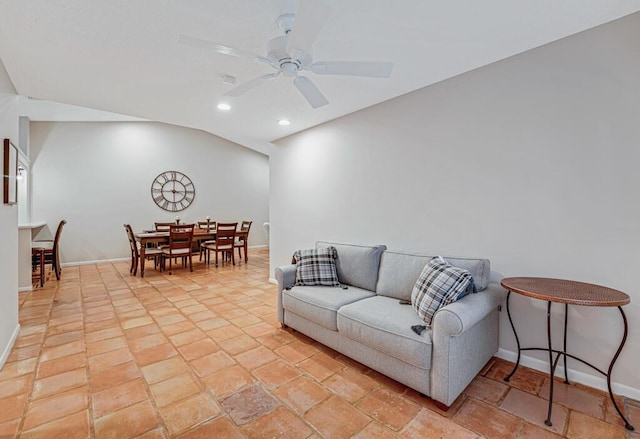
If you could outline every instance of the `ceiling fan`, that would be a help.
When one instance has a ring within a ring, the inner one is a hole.
[[[270,40],[267,44],[267,55],[263,56],[238,48],[185,35],[179,35],[178,43],[204,48],[226,55],[253,59],[274,68],[275,72],[256,77],[228,91],[224,95],[234,97],[239,96],[260,85],[281,75],[294,78],[292,82],[312,107],[317,108],[328,104],[327,99],[309,77],[300,75],[305,71],[317,74],[336,75],[345,75],[378,78],[389,78],[394,64],[387,62],[333,61],[313,61],[312,46],[318,34],[329,16],[329,8],[318,0],[301,0],[297,13],[285,12],[277,18],[276,23],[284,34]]]

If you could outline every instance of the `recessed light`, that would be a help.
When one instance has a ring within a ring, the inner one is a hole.
[[[291,124],[290,120],[286,119],[280,119],[279,121],[278,119],[278,124],[282,126],[287,126]]]
[[[230,110],[231,106],[229,104],[225,103],[221,103],[217,105],[217,108],[220,110],[226,111]]]

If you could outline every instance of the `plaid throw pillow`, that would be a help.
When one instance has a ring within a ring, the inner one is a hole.
[[[330,247],[306,250],[299,250],[294,253],[293,258],[296,262],[296,280],[295,285],[302,285],[313,286],[317,285],[332,286],[339,286],[335,262],[337,255],[337,251],[335,247]]]
[[[418,279],[412,291],[411,301],[419,316],[429,327],[436,311],[445,306],[457,300],[465,295],[469,292],[475,293],[476,291],[471,273],[467,270],[451,266],[445,259],[439,256],[435,256],[426,265]]]

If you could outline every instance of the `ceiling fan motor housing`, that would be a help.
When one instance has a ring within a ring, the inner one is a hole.
[[[267,56],[281,71],[286,76],[292,77],[296,76],[299,69],[311,62],[312,58],[310,52],[304,55],[303,59],[298,59],[291,57],[287,51],[288,35],[284,35],[273,38],[267,43]]]

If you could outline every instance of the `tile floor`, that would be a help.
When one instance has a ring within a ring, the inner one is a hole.
[[[268,282],[268,251],[251,250],[249,263],[215,268],[196,263],[193,273],[177,268],[172,276],[149,269],[144,279],[128,275],[128,262],[66,267],[59,283],[51,275],[42,289],[19,295],[21,332],[0,375],[0,438],[274,438],[414,438],[640,438],[640,433],[626,432],[604,393],[578,385],[567,386],[558,381],[552,428],[544,425],[548,379],[537,371],[521,368],[508,385],[502,379],[513,365],[497,358],[491,361],[447,412],[441,412],[427,398],[291,330],[280,329],[275,316],[276,287]],[[620,399],[631,420],[640,430],[640,403]]]

